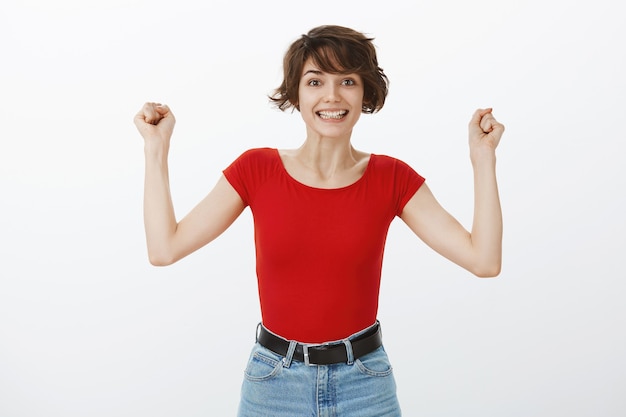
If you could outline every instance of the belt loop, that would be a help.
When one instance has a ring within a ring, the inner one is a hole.
[[[351,340],[347,339],[342,340],[342,341],[345,346],[347,355],[347,364],[351,366],[354,362],[354,357]]]
[[[304,362],[307,367],[310,366],[311,366],[309,352],[309,347],[306,343],[302,345],[303,349],[303,356]]]
[[[292,362],[294,353],[297,345],[297,341],[290,341],[289,343],[289,347],[286,355],[283,359],[283,367],[288,368],[289,368]]]
[[[258,338],[259,338],[260,331],[262,324],[262,322],[259,322],[256,328],[255,337],[255,342],[259,343],[258,342]]]

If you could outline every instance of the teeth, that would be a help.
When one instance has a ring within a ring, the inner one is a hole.
[[[344,110],[340,110],[342,111],[324,111],[318,112],[319,116],[324,119],[340,119],[348,112]]]

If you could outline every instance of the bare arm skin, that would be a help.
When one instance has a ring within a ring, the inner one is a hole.
[[[169,183],[168,156],[170,141],[175,123],[174,115],[167,106],[156,103],[146,103],[134,118],[134,123],[144,139],[145,167],[144,200],[144,222],[149,260],[154,265],[162,266],[171,264],[177,261],[212,241],[228,228],[244,209],[244,205],[238,194],[223,176],[219,180],[211,192],[178,223],[176,219],[172,202]]]
[[[470,155],[474,176],[474,212],[472,230],[468,231],[438,203],[426,184],[421,187],[406,205],[401,215],[402,219],[412,230],[419,237],[428,245],[443,256],[479,277],[494,277],[500,274],[502,258],[502,215],[496,178],[496,163],[495,150],[504,131],[504,126],[496,121],[491,113],[491,109],[478,109],[473,115],[469,124],[469,137]]]

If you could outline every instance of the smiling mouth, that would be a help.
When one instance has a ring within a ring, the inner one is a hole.
[[[346,110],[342,110],[338,111],[321,111],[317,112],[317,115],[323,119],[328,120],[338,120],[343,118],[349,112]]]

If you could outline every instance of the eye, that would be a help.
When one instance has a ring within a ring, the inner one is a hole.
[[[356,84],[354,80],[352,79],[345,79],[342,81],[342,85],[347,86],[354,86]]]
[[[317,79],[312,79],[307,82],[307,85],[312,86],[317,86],[321,85],[321,81]]]

